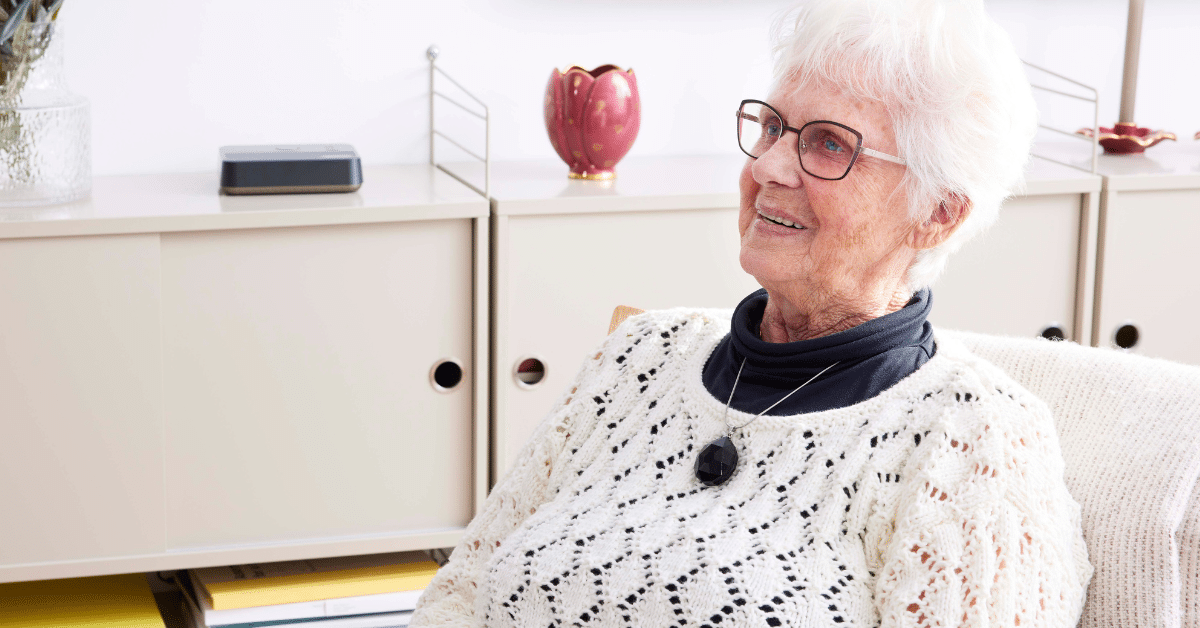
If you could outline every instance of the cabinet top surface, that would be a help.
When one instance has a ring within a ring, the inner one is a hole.
[[[1120,155],[1100,153],[1097,160],[1097,172],[1108,179],[1110,189],[1133,190],[1200,188],[1200,142],[1183,136],[1178,141],[1166,141],[1150,148],[1140,154]],[[1090,168],[1090,150],[1085,143],[1056,143],[1038,146],[1051,156],[1083,168]]]
[[[608,181],[569,180],[567,165],[556,159],[493,162],[491,174],[491,193],[496,213],[504,215],[576,213],[733,207],[739,204],[738,179],[746,158],[738,154],[707,156],[665,157],[630,157],[617,164],[615,179]],[[1025,195],[1092,192],[1100,190],[1100,177],[1035,157],[1027,170]]]
[[[489,212],[484,199],[448,175],[426,164],[365,166],[362,187],[354,193],[238,196],[220,195],[217,172],[95,177],[91,197],[73,203],[35,207],[0,208],[0,239],[12,238],[278,227],[483,217]],[[735,154],[712,156],[632,157],[618,164],[616,179],[608,181],[569,180],[567,166],[556,159],[494,162],[490,176],[495,213],[511,215],[695,209],[734,207],[739,204],[738,177],[746,158]],[[1099,190],[1099,177],[1035,157],[1027,173],[1025,195],[1090,192]],[[455,165],[453,169],[469,180],[483,180],[481,165]]]
[[[95,177],[90,198],[71,203],[36,207],[0,208],[0,239],[9,238],[278,227],[481,217],[488,214],[486,199],[429,165],[364,166],[363,183],[358,191],[350,193],[236,196],[219,194],[219,176],[217,172]]]

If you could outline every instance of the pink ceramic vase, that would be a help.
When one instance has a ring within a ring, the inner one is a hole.
[[[569,177],[577,179],[607,180],[615,176],[614,168],[617,162],[626,155],[636,138],[640,124],[640,102],[633,70],[625,71],[613,65],[605,65],[589,71],[575,65],[563,72],[554,70],[547,84],[544,107],[545,120],[551,143],[557,153],[570,167]]]

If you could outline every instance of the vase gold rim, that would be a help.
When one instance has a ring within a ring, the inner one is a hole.
[[[633,75],[635,70],[631,67],[627,69],[624,69],[614,64],[602,64],[597,67],[602,67],[605,65],[613,65],[612,69],[608,70],[593,78],[598,78],[609,72],[613,72],[616,71]],[[555,70],[560,76],[564,76],[574,69],[577,69],[585,73],[590,75],[592,72],[579,65],[571,65],[560,71],[556,66]]]
[[[567,176],[571,179],[584,180],[611,180],[615,178],[615,172],[609,171],[610,172],[587,173],[582,173],[569,172]]]

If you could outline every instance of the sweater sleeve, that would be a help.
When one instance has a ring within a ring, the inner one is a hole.
[[[513,467],[490,492],[481,509],[468,526],[462,539],[445,565],[441,567],[422,595],[409,625],[413,627],[474,627],[483,625],[476,615],[476,596],[491,557],[504,540],[542,505],[554,497],[557,472],[564,463],[564,452],[570,443],[580,441],[595,421],[585,408],[584,393],[600,375],[609,338],[605,348],[587,360],[572,385],[550,413],[538,426],[517,457]]]
[[[1062,458],[1050,413],[1038,400],[1014,398],[1000,392],[991,398],[945,408],[946,425],[961,426],[928,433],[897,508],[893,535],[882,551],[883,565],[876,583],[876,599],[882,628],[913,627],[1024,626],[1042,628],[1074,628],[1080,617],[1087,583],[1092,573],[1082,538],[1079,507],[1064,485]]]

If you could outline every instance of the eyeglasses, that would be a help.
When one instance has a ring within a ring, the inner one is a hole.
[[[765,154],[786,131],[793,131],[799,136],[798,151],[801,168],[810,175],[825,180],[839,180],[846,177],[860,154],[864,154],[905,166],[905,161],[897,157],[862,146],[862,135],[857,131],[843,124],[822,120],[809,122],[797,129],[784,124],[782,116],[767,103],[756,100],[743,100],[737,113],[739,146],[744,153],[756,159]]]

